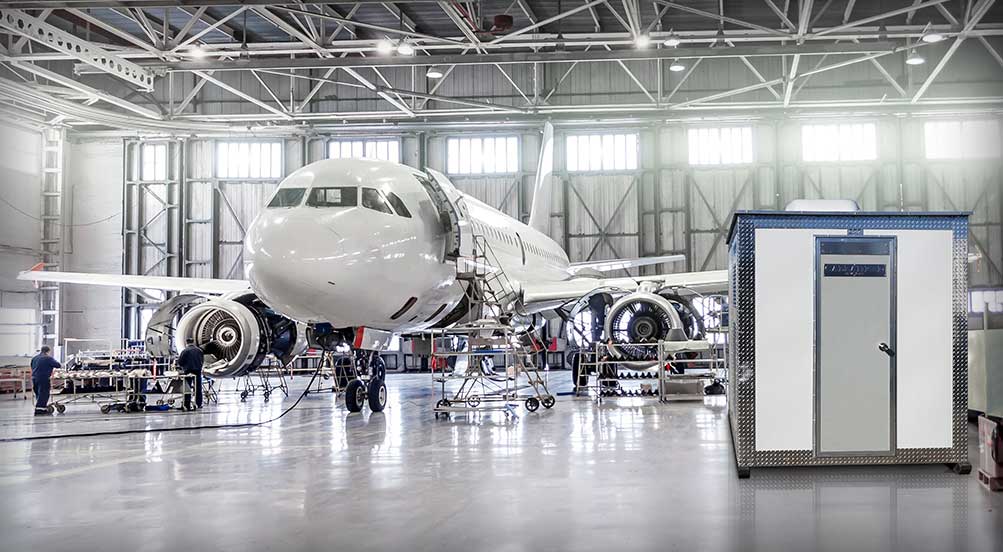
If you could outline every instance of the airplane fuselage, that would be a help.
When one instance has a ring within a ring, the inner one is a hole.
[[[255,293],[274,311],[305,323],[329,323],[336,328],[365,326],[398,332],[415,331],[433,326],[456,308],[464,294],[455,261],[446,258],[446,235],[437,206],[420,180],[435,181],[429,175],[410,167],[390,162],[351,159],[318,161],[293,173],[282,182],[268,204],[249,227],[245,241],[245,272]],[[514,285],[524,281],[560,281],[570,278],[568,256],[550,237],[471,197],[461,194],[465,215],[460,222],[465,240],[475,234],[483,236],[500,268]]]

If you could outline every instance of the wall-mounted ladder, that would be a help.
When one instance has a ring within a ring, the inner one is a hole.
[[[63,217],[64,153],[65,131],[60,128],[46,128],[42,134],[41,217],[41,237],[40,242],[41,260],[44,270],[59,271],[63,265],[63,238],[64,222]],[[41,319],[43,344],[55,347],[61,343],[61,285],[52,283],[43,283],[39,288],[39,308]]]

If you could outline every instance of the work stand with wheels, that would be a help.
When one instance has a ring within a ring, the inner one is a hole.
[[[536,359],[541,349],[530,328],[517,330],[511,322],[513,316],[522,314],[517,287],[498,266],[502,266],[483,235],[473,234],[470,255],[457,257],[457,279],[462,282],[469,307],[465,321],[448,329],[434,330],[428,334],[431,341],[431,361],[433,380],[439,385],[441,394],[434,410],[436,417],[452,413],[502,410],[511,413],[520,402],[530,412],[552,408],[556,403],[555,397],[549,392],[543,370],[537,367]],[[501,361],[500,368],[494,365],[499,357]]]
[[[451,413],[497,410],[513,412],[520,403],[530,412],[536,412],[541,406],[548,410],[556,404],[556,398],[548,391],[546,379],[533,361],[537,354],[526,336],[515,334],[509,326],[482,324],[462,325],[446,330],[435,331],[432,338],[433,379],[440,387],[440,398],[434,410],[437,417]],[[500,367],[495,366],[494,360],[499,357],[503,359]]]
[[[707,341],[661,341],[653,343],[595,343],[592,351],[579,353],[576,387],[576,395],[584,391],[601,404],[605,398],[654,398],[661,401],[684,400],[701,400],[704,395],[704,384],[715,381],[719,361],[712,353],[710,358],[696,358],[701,354],[713,349]],[[633,356],[627,360],[620,352],[629,347]]]
[[[195,376],[182,374],[155,376],[144,370],[123,371],[117,372],[102,370],[70,370],[54,372],[53,379],[62,383],[62,388],[54,391],[47,406],[48,413],[64,413],[68,405],[83,402],[98,405],[101,412],[107,414],[113,411],[122,412],[138,412],[146,410],[166,410],[178,403],[182,402],[185,396],[193,394]]]
[[[237,390],[240,395],[241,402],[245,402],[249,396],[253,396],[260,392],[264,401],[268,402],[274,392],[280,392],[288,398],[288,386],[282,366],[262,366],[253,372],[245,375],[239,380]]]

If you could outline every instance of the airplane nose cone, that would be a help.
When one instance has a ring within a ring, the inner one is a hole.
[[[274,309],[300,319],[317,319],[321,316],[315,307],[315,298],[326,292],[325,286],[330,287],[328,277],[339,263],[344,249],[343,238],[318,219],[291,214],[269,215],[261,216],[249,229],[245,241],[246,272],[252,287],[262,300]]]

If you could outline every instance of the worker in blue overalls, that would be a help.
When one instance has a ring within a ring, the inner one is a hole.
[[[193,338],[186,339],[186,347],[177,358],[176,363],[181,373],[191,377],[195,392],[195,408],[201,408],[203,403],[202,386],[202,372],[204,361],[204,352],[196,345]],[[185,410],[191,410],[191,393],[184,394],[184,406]]]
[[[61,367],[60,363],[51,357],[51,349],[47,346],[42,346],[39,353],[31,361],[32,384],[36,398],[35,411],[35,415],[45,415],[49,413],[47,409],[51,387],[51,377],[54,369]]]

